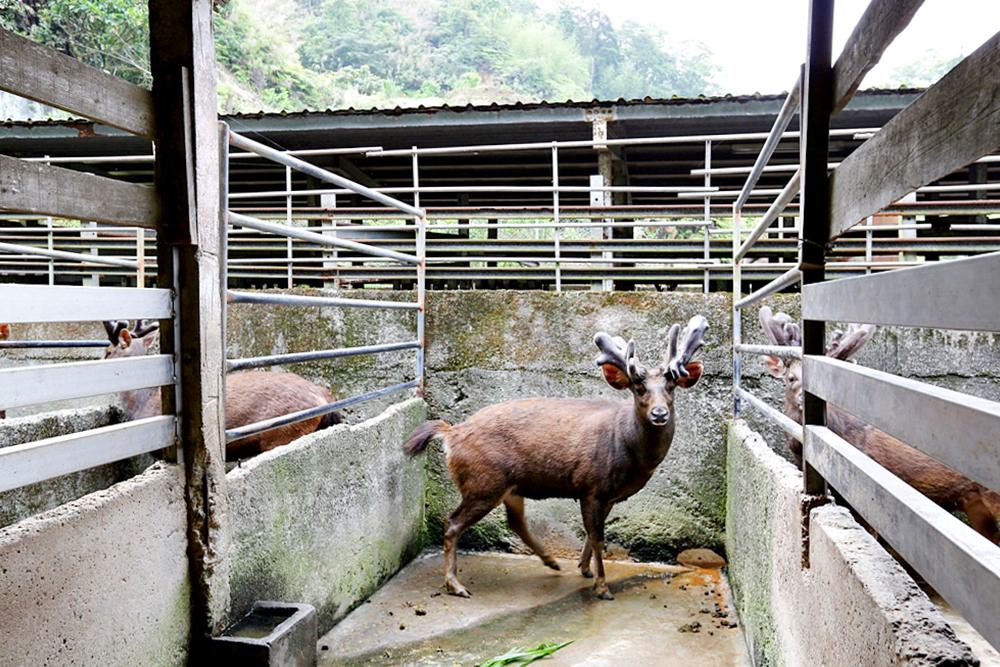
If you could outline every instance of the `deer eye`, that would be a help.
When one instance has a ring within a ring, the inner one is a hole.
[[[638,384],[640,385],[636,385],[635,390],[637,395],[641,396],[645,394],[646,393],[646,389],[644,385],[642,384]]]

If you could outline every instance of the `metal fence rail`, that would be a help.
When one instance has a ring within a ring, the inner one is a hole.
[[[407,231],[414,235],[415,254],[407,254],[368,243],[354,241],[271,222],[228,210],[229,221],[233,224],[289,239],[288,252],[291,253],[290,239],[298,239],[314,245],[333,248],[396,263],[415,268],[414,279],[418,287],[415,302],[401,302],[280,294],[255,294],[228,290],[227,303],[262,304],[288,306],[349,307],[414,310],[416,314],[416,340],[355,347],[270,355],[258,357],[226,360],[226,372],[233,372],[241,370],[411,349],[416,350],[415,379],[372,390],[359,395],[316,407],[226,430],[226,441],[232,442],[260,433],[331,413],[339,409],[414,388],[422,396],[424,369],[425,268],[427,263],[424,242],[426,232],[426,212],[422,210],[304,161],[287,152],[277,151],[229,130],[223,123],[223,136],[228,137],[229,144],[304,173],[321,181],[328,182],[374,200],[396,211],[414,216],[414,223]],[[226,274],[230,275],[234,260],[226,260]],[[224,149],[223,175],[228,173]],[[292,264],[288,263],[287,268],[290,273]]]
[[[870,218],[912,191],[949,192],[949,186],[918,187],[935,181],[957,167],[982,159],[1000,144],[1000,134],[995,119],[1000,112],[1000,32],[971,54],[841,163],[828,163],[829,117],[848,103],[861,79],[921,5],[920,0],[873,0],[835,64],[831,65],[832,1],[811,0],[809,49],[801,80],[802,151],[795,175],[771,208],[784,208],[801,185],[802,227],[798,266],[741,299],[744,262],[776,216],[768,212],[741,245],[733,235],[733,321],[734,415],[746,403],[803,444],[804,493],[826,495],[827,485],[835,490],[915,569],[994,646],[1000,646],[1000,549],[825,426],[827,401],[991,489],[1000,490],[1000,403],[824,356],[826,322],[833,321],[943,329],[1000,332],[1000,252],[839,280],[829,247],[854,231],[873,229]],[[741,309],[800,279],[802,286],[802,347],[742,344]],[[740,374],[743,354],[768,355],[801,360],[805,406],[802,425],[795,422],[742,387]],[[770,157],[765,150],[750,171],[742,192],[750,192]],[[772,138],[781,133],[792,116],[790,95],[772,130]],[[952,117],[969,120],[960,133],[943,132]],[[741,196],[732,210],[738,231],[745,199]],[[872,258],[872,239],[866,238],[865,258]],[[975,103],[977,112],[967,116],[968,104]]]

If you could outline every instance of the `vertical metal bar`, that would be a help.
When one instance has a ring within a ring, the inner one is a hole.
[[[53,228],[53,219],[50,215],[46,217],[47,237],[47,247],[50,251],[54,249]],[[48,261],[48,285],[55,285],[55,277],[54,258],[50,257]],[[45,155],[45,163],[50,164],[49,159],[50,155]]]
[[[830,119],[832,106],[832,50],[833,0],[810,0],[807,55],[802,76],[800,163],[801,184],[800,205],[802,224],[802,240],[800,258],[803,285],[820,282],[825,278],[826,249],[830,230],[828,165]],[[823,355],[825,346],[825,321],[804,320],[802,328],[803,355]],[[825,402],[818,396],[805,391],[804,400],[804,425],[824,426],[826,421]],[[826,492],[825,480],[808,462],[803,460],[804,493],[822,497]]]
[[[732,306],[731,315],[733,328],[732,333],[734,347],[733,352],[733,414],[735,419],[741,415],[741,399],[739,391],[741,382],[741,354],[738,350],[738,346],[742,343],[741,328],[741,310],[735,306],[742,296],[741,265],[741,260],[737,259],[737,252],[741,244],[741,235],[742,217],[741,210],[734,202],[732,225],[732,250],[733,254],[732,273]]]
[[[704,199],[703,221],[705,224],[703,231],[703,258],[706,262],[710,260],[711,234],[710,235],[711,212],[711,198],[707,196]],[[711,163],[712,141],[708,138],[705,142],[705,168],[704,183],[705,187],[711,187]],[[704,277],[703,292],[707,294],[710,288],[710,271],[707,266],[704,271]]]
[[[292,167],[285,165],[286,207],[285,215],[286,219],[286,225],[292,227],[292,197],[291,193],[292,187]],[[287,288],[291,289],[294,285],[293,278],[293,241],[290,236],[286,240],[287,273]]]
[[[135,229],[136,239],[136,280],[138,288],[145,288],[145,238],[144,229],[138,227]]]
[[[871,274],[872,251],[873,241],[873,232],[872,228],[873,222],[873,217],[869,216],[866,221],[865,256],[866,265],[865,274]]]
[[[558,150],[557,142],[552,142],[552,173],[553,195],[553,221],[555,225],[554,234],[555,283],[557,293],[562,291],[561,276],[561,266],[560,259],[561,255],[560,242],[560,222],[559,195],[558,189],[559,185]]]
[[[426,281],[426,217],[422,216],[415,219],[416,227],[416,254],[418,261],[416,268],[417,295],[416,332],[416,337],[419,343],[416,356],[416,378],[418,382],[417,395],[423,397],[425,388],[424,378],[425,352]],[[414,193],[414,206],[420,208],[419,175],[419,160],[416,146],[412,146],[412,169]]]

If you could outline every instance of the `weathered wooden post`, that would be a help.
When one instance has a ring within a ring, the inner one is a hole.
[[[230,599],[227,552],[229,542],[225,483],[223,293],[220,230],[225,228],[219,223],[220,167],[211,0],[149,0],[151,62],[155,116],[156,184],[163,201],[157,243],[159,284],[174,286],[176,320],[172,331],[164,331],[161,341],[163,353],[174,355],[178,380],[177,390],[165,391],[166,408],[179,413],[179,439],[186,476],[186,499],[188,510],[188,547],[192,584],[192,661],[197,662],[204,637],[220,632],[228,621]]]

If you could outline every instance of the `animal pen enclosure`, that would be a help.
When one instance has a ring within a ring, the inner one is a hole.
[[[998,92],[1000,66],[996,36],[882,127],[829,127],[869,69],[921,3],[874,0],[835,65],[830,62],[831,1],[812,0],[809,58],[769,133],[685,133],[611,139],[596,121],[592,138],[519,143],[277,150],[216,122],[209,3],[150,2],[153,91],[140,89],[0,30],[0,87],[156,142],[140,162],[156,169],[153,187],[56,166],[73,156],[0,157],[3,271],[23,282],[0,284],[0,322],[13,323],[15,339],[24,326],[133,318],[161,321],[160,353],[131,359],[24,364],[22,357],[0,370],[0,410],[156,386],[162,388],[164,415],[0,444],[0,492],[144,453],[163,459],[144,473],[0,528],[0,621],[11,641],[0,663],[177,664],[205,659],[208,642],[263,597],[312,603],[325,632],[430,543],[449,497],[438,456],[423,468],[401,456],[404,435],[429,415],[455,420],[496,399],[552,392],[592,396],[589,338],[597,327],[662,335],[667,323],[706,311],[719,343],[705,352],[704,394],[684,401],[677,442],[661,473],[608,530],[632,555],[661,561],[690,546],[726,547],[744,637],[754,664],[897,664],[917,657],[968,665],[976,659],[910,579],[840,507],[826,503],[828,484],[993,644],[1000,644],[1000,550],[824,428],[824,400],[844,408],[994,489],[1000,488],[996,443],[1000,414],[997,402],[822,357],[826,321],[995,332],[999,260],[990,177],[1000,139]],[[225,430],[225,372],[309,362],[349,364],[375,358],[335,376],[347,397],[309,412]],[[322,431],[225,472],[225,443],[252,432],[411,390],[415,394],[360,422]],[[543,184],[435,183],[433,160],[475,153],[542,155]],[[804,346],[797,350],[750,344],[740,313],[801,281]],[[614,152],[691,145],[704,156],[680,181],[657,185],[619,183],[612,167]],[[781,418],[746,360],[761,353],[801,358],[807,399],[804,425]],[[804,442],[806,473],[800,477],[737,418],[748,404]],[[370,160],[398,160],[410,182],[366,185],[312,162],[362,152]],[[566,505],[538,503],[546,531],[577,549]],[[278,174],[277,190],[232,179],[233,163]],[[764,143],[741,163],[717,161],[726,142]],[[441,287],[509,286],[515,279],[540,292],[448,292]],[[492,523],[475,537],[479,546],[509,548],[508,538]],[[580,181],[579,150],[598,154],[597,180]],[[797,143],[800,161],[769,165],[776,148]],[[976,184],[943,181],[968,165],[980,165]],[[903,136],[926,158],[896,162]],[[261,285],[335,288],[339,291],[251,289]],[[827,155],[830,138],[848,145],[835,161]],[[476,202],[475,196],[522,198],[522,203]],[[21,420],[0,423],[0,437],[12,437]],[[760,179],[787,177],[785,188],[760,187]],[[673,293],[686,283],[699,293],[732,290],[733,295]],[[59,217],[101,226],[58,228]],[[952,132],[935,133],[958,115],[966,120]],[[536,344],[520,345],[519,327],[530,329]],[[942,226],[943,215],[981,216]],[[740,227],[749,216],[762,215],[748,234]],[[801,134],[787,130],[801,108]],[[872,215],[900,215],[880,228]],[[671,198],[629,204],[625,197]],[[474,197],[457,208],[446,198]],[[937,264],[936,256],[972,256]]]

